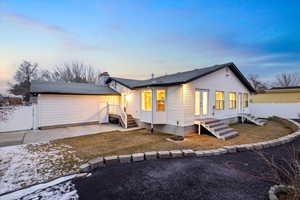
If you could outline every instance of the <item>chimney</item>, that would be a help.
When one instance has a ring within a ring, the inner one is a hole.
[[[110,77],[108,72],[102,72],[99,76],[99,77],[95,84],[98,85],[102,86],[106,86],[108,84],[106,82],[109,78]]]

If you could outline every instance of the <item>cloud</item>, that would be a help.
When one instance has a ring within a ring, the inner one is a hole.
[[[82,50],[86,51],[103,50],[103,49],[96,45],[90,44],[80,41],[78,36],[75,34],[68,31],[62,27],[56,25],[52,25],[44,21],[27,16],[6,11],[6,10],[1,9],[0,12],[0,21],[4,21],[12,23],[18,26],[30,29],[44,32],[55,38],[60,41],[65,48],[73,50]]]

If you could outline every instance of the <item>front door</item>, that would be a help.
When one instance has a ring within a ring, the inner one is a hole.
[[[195,115],[202,119],[205,118],[207,118],[209,114],[209,91],[207,90],[198,90],[198,88],[195,92]]]

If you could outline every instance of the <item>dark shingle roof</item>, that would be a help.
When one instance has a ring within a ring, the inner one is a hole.
[[[256,92],[248,81],[233,63],[225,63],[227,64],[216,65],[209,67],[197,69],[189,71],[176,73],[155,78],[154,79],[142,80],[123,79],[121,78],[111,77],[111,80],[114,80],[127,87],[132,89],[150,86],[164,86],[182,84],[192,81],[196,79],[204,76],[219,70],[223,68],[228,67],[232,70],[242,83],[247,87],[249,91],[254,92]]]
[[[279,90],[292,89],[300,89],[300,86],[288,86],[286,87],[273,87],[269,90]]]
[[[94,84],[82,83],[67,83],[63,82],[37,81],[32,81],[31,86],[31,93],[36,93],[36,94],[40,93],[49,94],[72,94],[93,95],[109,95],[120,94],[106,86],[99,86]]]

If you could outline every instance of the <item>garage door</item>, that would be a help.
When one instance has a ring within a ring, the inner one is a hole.
[[[38,99],[38,115],[39,127],[51,126],[60,125],[81,123],[96,122],[107,122],[108,118],[106,109],[105,109],[107,102],[105,96],[89,95],[40,95]]]

